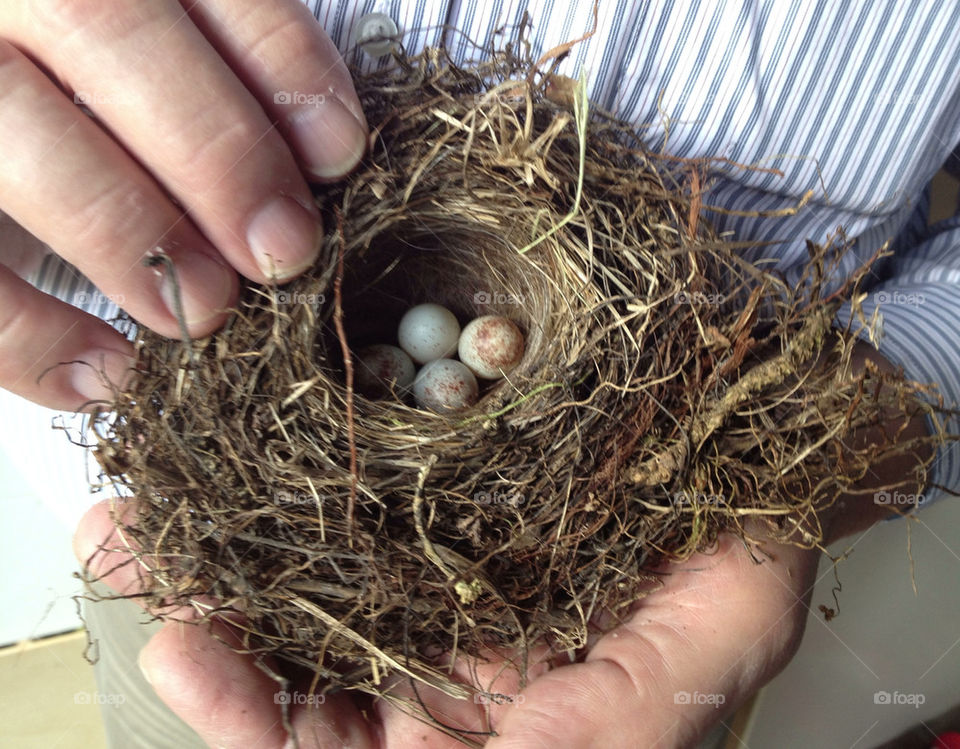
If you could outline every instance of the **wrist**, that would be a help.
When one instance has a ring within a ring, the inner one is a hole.
[[[889,503],[891,487],[897,487],[896,497],[917,498],[925,486],[925,472],[923,468],[933,457],[934,447],[924,443],[918,449],[891,456],[875,463],[862,479],[856,482],[849,492],[843,495],[820,515],[826,544],[866,529],[881,520],[910,511],[914,504]],[[873,444],[906,442],[930,435],[924,414],[918,411],[906,422],[904,410],[888,408],[885,423],[852,434],[850,441],[851,447],[857,449]],[[898,369],[873,347],[861,340],[855,345],[851,358],[851,374],[857,376],[871,361],[881,372],[896,373]]]

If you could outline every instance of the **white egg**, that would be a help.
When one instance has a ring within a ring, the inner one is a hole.
[[[478,377],[488,379],[497,379],[512,371],[520,362],[524,353],[524,336],[518,326],[506,317],[491,315],[486,315],[475,319],[466,325],[460,337],[458,347],[459,357]]]
[[[450,359],[437,359],[426,364],[419,371],[413,384],[413,393],[418,406],[439,413],[446,413],[463,409],[473,405],[477,402],[479,393],[478,383],[472,372],[461,362]]]
[[[361,349],[356,359],[354,368],[358,391],[370,397],[381,397],[390,394],[392,388],[400,395],[412,385],[416,372],[415,365],[408,355],[398,347],[386,344],[374,344]]]
[[[460,330],[459,324],[452,312],[438,304],[427,303],[415,306],[406,312],[399,324],[398,337],[400,347],[409,354],[415,362],[422,364],[449,356],[456,351]]]

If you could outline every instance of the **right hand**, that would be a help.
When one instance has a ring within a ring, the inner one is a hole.
[[[285,281],[305,271],[315,260],[323,227],[306,181],[331,181],[353,169],[367,148],[367,125],[346,67],[333,43],[299,0],[227,0],[126,2],[122,0],[36,0],[0,5],[0,210],[75,266],[141,324],[172,338],[180,334],[163,268],[144,267],[143,260],[159,246],[176,265],[188,330],[192,336],[208,335],[222,325],[238,294],[237,272],[256,282]],[[128,341],[106,323],[34,289],[16,274],[19,251],[0,235],[0,387],[52,408],[74,410],[94,399],[111,397],[98,371],[118,384],[131,366],[133,350]],[[89,118],[74,102],[85,104],[95,115]]]

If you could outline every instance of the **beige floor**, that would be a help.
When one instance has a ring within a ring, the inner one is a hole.
[[[0,655],[0,745],[14,749],[105,749],[106,745],[101,723],[96,687],[92,667],[81,657],[87,640],[82,630],[2,649]]]

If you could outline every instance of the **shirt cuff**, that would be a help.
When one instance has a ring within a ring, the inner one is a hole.
[[[895,366],[902,367],[906,377],[920,383],[934,383],[937,387],[937,393],[922,396],[932,404],[937,394],[942,395],[945,408],[954,408],[960,399],[960,284],[893,278],[874,287],[862,304],[863,316],[869,321],[876,309],[880,310],[876,341],[878,352]],[[927,484],[917,499],[916,508],[926,506],[951,494],[940,487],[956,490],[960,487],[960,442],[949,441],[938,447],[927,476]],[[960,434],[960,420],[952,416],[940,415],[945,434]],[[900,499],[890,492],[877,492],[875,502],[894,504],[911,502],[913,497]],[[845,327],[850,318],[851,310],[849,303],[836,314],[835,325]],[[935,420],[929,414],[926,418],[930,434],[935,432]],[[868,340],[867,330],[860,329],[857,333],[861,339]],[[891,520],[901,516],[892,514]]]

